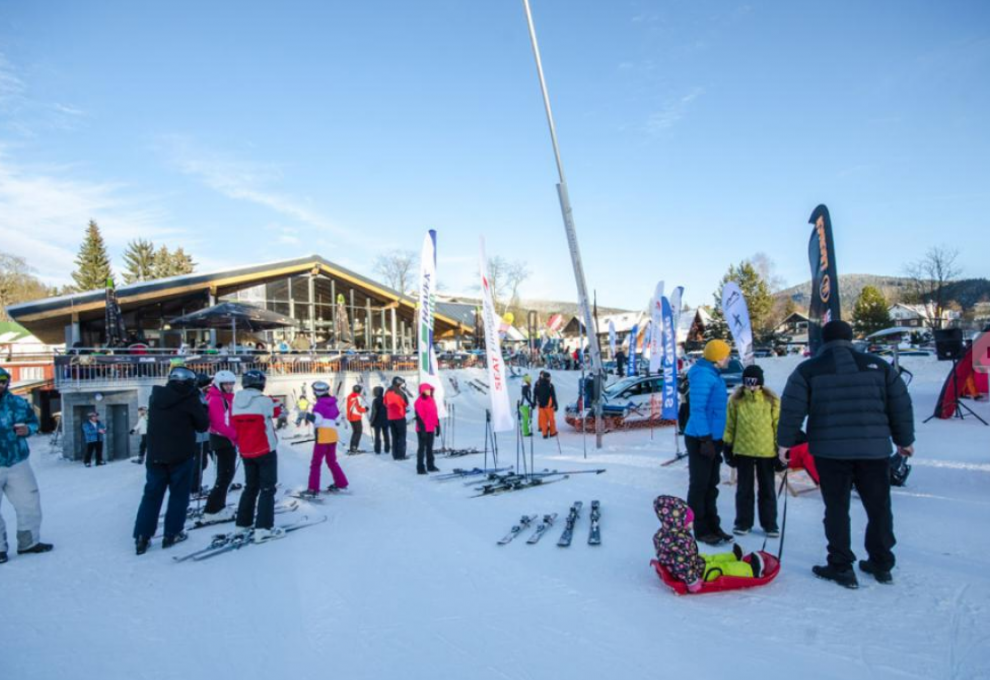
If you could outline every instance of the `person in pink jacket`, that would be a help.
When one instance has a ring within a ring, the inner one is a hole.
[[[216,373],[206,395],[210,424],[209,428],[210,448],[216,459],[217,471],[216,482],[209,495],[204,511],[203,522],[212,522],[229,520],[233,515],[235,509],[227,507],[226,503],[228,490],[235,474],[237,457],[236,445],[237,439],[236,432],[231,421],[231,414],[236,377],[231,371],[221,370]]]
[[[437,405],[433,397],[433,386],[423,382],[419,387],[420,397],[415,401],[416,429],[418,442],[417,455],[417,473],[423,475],[429,472],[439,472],[439,469],[435,466],[433,448],[435,436],[440,434],[440,425]]]
[[[320,490],[322,465],[325,460],[333,479],[331,490],[343,490],[348,488],[349,482],[337,460],[336,451],[338,439],[336,424],[340,414],[336,399],[330,392],[330,387],[325,381],[314,382],[312,387],[316,400],[311,413],[305,417],[314,424],[316,435],[311,464],[308,488],[310,494],[317,495]]]

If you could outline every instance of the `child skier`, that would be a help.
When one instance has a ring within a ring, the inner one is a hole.
[[[391,451],[387,409],[384,402],[384,390],[382,386],[378,386],[373,389],[374,398],[369,417],[369,421],[374,433],[374,453],[379,455],[382,451],[382,439],[384,439],[384,452],[388,455]]]
[[[419,387],[420,395],[415,403],[416,429],[418,442],[417,455],[417,473],[423,475],[429,472],[440,472],[434,464],[434,458],[433,447],[435,436],[439,434],[440,428],[437,405],[433,397],[433,386],[423,382]]]
[[[653,539],[658,561],[669,573],[686,584],[689,592],[696,593],[702,589],[704,582],[714,580],[722,576],[758,578],[764,574],[764,564],[762,556],[755,552],[745,556],[738,545],[733,547],[733,552],[705,555],[699,553],[697,544],[691,534],[694,516],[686,502],[679,498],[663,495],[654,500],[654,509],[662,525]]]
[[[754,524],[754,476],[758,486],[758,504],[760,525],[769,537],[779,537],[775,491],[774,487],[777,450],[776,435],[780,411],[780,400],[772,391],[764,386],[764,373],[758,365],[749,365],[743,371],[743,385],[736,389],[728,404],[723,453],[728,464],[739,472],[736,494],[736,516],[733,533],[740,536],[748,534]]]
[[[311,413],[306,415],[306,419],[313,423],[316,430],[316,436],[311,463],[308,489],[310,494],[318,494],[320,490],[322,462],[325,460],[333,479],[332,489],[341,490],[348,488],[349,482],[337,461],[336,450],[339,437],[336,427],[340,414],[336,399],[330,392],[330,386],[326,382],[317,381],[312,386],[316,402]]]
[[[532,436],[532,411],[535,404],[532,391],[532,378],[529,374],[523,376],[523,383],[521,395],[520,411],[521,421],[522,436],[527,437]]]
[[[277,441],[273,421],[280,413],[273,400],[263,393],[266,385],[266,375],[260,370],[249,370],[242,375],[242,390],[235,395],[232,407],[232,419],[236,433],[238,449],[243,460],[245,482],[236,517],[236,525],[240,531],[247,532],[254,526],[253,542],[258,543],[285,536],[284,530],[274,527],[274,497],[278,479],[277,456]]]
[[[354,385],[351,393],[346,400],[347,419],[352,431],[348,452],[352,454],[358,452],[363,428],[362,423],[363,414],[368,410],[363,401],[361,385]]]

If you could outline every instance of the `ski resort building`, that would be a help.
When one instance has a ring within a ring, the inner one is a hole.
[[[8,314],[44,344],[63,344],[68,348],[48,356],[54,388],[61,397],[62,449],[66,458],[81,458],[84,449],[80,428],[87,412],[96,411],[107,428],[105,447],[107,460],[126,458],[136,454],[139,438],[129,434],[137,418],[137,406],[146,404],[152,386],[163,383],[172,365],[179,362],[209,375],[222,368],[239,373],[257,367],[269,375],[269,392],[290,404],[302,386],[320,378],[352,383],[374,371],[384,376],[414,370],[416,302],[413,298],[316,255],[301,258],[136,283],[116,288],[116,299],[127,340],[123,346],[107,347],[107,291],[89,291],[10,306]],[[172,327],[173,319],[224,302],[239,302],[282,315],[289,324],[275,330],[255,331],[223,327],[206,328]],[[434,322],[436,343],[457,347],[473,338],[474,320],[466,306],[438,302]]]

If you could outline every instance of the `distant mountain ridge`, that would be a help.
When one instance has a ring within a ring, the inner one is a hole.
[[[877,288],[882,292],[891,305],[904,300],[909,289],[910,279],[903,277],[870,275],[866,274],[839,275],[839,290],[843,307],[851,309],[864,287],[869,285]],[[981,301],[990,300],[990,280],[983,278],[957,280],[946,285],[947,298],[956,302],[966,310]],[[788,288],[777,293],[777,297],[793,299],[798,306],[807,309],[811,298],[811,280],[799,285]]]

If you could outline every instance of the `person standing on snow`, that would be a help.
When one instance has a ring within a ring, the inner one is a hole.
[[[260,370],[248,370],[241,378],[242,390],[235,395],[232,407],[232,420],[236,433],[238,449],[243,461],[245,484],[240,500],[235,521],[237,528],[243,533],[254,529],[253,542],[258,543],[284,536],[284,530],[274,527],[274,499],[278,478],[277,442],[273,420],[279,416],[279,410],[272,399],[263,393],[266,385],[266,375]]]
[[[403,388],[405,380],[397,375],[393,380],[390,389],[385,393],[384,402],[386,407],[389,426],[391,431],[393,460],[402,460],[406,458],[406,415],[408,408],[408,400]]]
[[[895,564],[893,522],[890,492],[890,471],[891,439],[902,456],[911,457],[915,438],[913,407],[907,388],[897,371],[881,358],[854,350],[852,328],[845,321],[831,321],[822,328],[823,344],[816,356],[799,364],[789,378],[784,392],[777,436],[781,461],[786,458],[788,448],[799,444],[800,431],[806,417],[809,450],[815,461],[825,508],[824,524],[828,547],[827,565],[812,567],[814,575],[851,589],[859,588],[853,565],[856,558],[851,548],[849,507],[852,487],[856,488],[868,518],[865,540],[868,559],[859,562],[860,569],[885,585],[892,583],[891,571]]]
[[[30,454],[27,438],[36,433],[39,425],[35,412],[26,399],[9,393],[11,375],[0,366],[0,502],[5,496],[14,508],[17,520],[17,534],[18,554],[44,553],[53,549],[53,545],[39,541],[42,516],[39,487],[28,459]],[[8,562],[8,546],[5,520],[0,512],[0,564]]]
[[[203,494],[203,475],[209,463],[210,443],[210,436],[209,431],[197,432],[196,438],[197,456],[197,463],[194,469],[192,483],[192,493],[199,497]],[[207,391],[211,385],[212,379],[204,373],[196,373],[198,391],[202,405],[208,408]]]
[[[718,486],[720,480],[721,454],[726,423],[727,403],[727,388],[719,370],[728,364],[731,351],[729,345],[722,340],[714,339],[706,344],[703,355],[688,372],[690,403],[690,412],[685,432],[685,442],[688,454],[689,472],[689,488],[687,501],[694,515],[694,529],[698,541],[714,546],[733,541],[732,536],[721,529],[717,506]]]
[[[374,397],[369,417],[369,423],[373,430],[374,434],[374,453],[379,455],[382,451],[382,439],[384,439],[384,453],[389,454],[391,450],[387,409],[384,400],[384,389],[380,386],[376,386],[373,390]]]
[[[529,374],[523,376],[523,384],[521,392],[521,398],[520,409],[522,436],[527,437],[532,436],[532,412],[535,405],[532,389],[532,380]]]
[[[555,389],[551,382],[550,372],[542,371],[541,375],[534,388],[534,392],[539,414],[539,427],[544,439],[557,436],[555,416],[558,407]]]
[[[622,379],[625,375],[626,364],[627,358],[625,353],[620,347],[616,352],[615,356],[617,377]]]
[[[434,454],[433,449],[435,437],[440,434],[440,425],[437,405],[433,397],[434,387],[426,382],[419,386],[420,396],[415,402],[416,428],[418,442],[417,453],[417,473],[424,476],[428,472],[440,472],[434,463]]]
[[[178,366],[171,369],[166,385],[153,387],[149,402],[148,449],[146,456],[146,481],[133,532],[137,555],[145,554],[157,529],[159,514],[167,489],[170,496],[165,518],[162,548],[168,548],[186,539],[184,528],[190,495],[197,448],[196,439],[197,432],[206,432],[210,426],[208,412],[201,400],[195,373],[184,367]]]
[[[369,409],[363,405],[362,390],[361,385],[354,385],[352,389],[352,393],[348,396],[346,401],[347,419],[352,431],[348,453],[357,453],[359,449],[363,428],[362,421],[364,413]]]
[[[204,522],[222,521],[232,519],[234,512],[233,508],[228,508],[226,502],[228,490],[235,474],[237,457],[236,445],[237,437],[231,418],[236,380],[236,376],[229,370],[219,370],[214,376],[206,397],[210,422],[209,433],[210,448],[215,457],[217,469],[216,481],[207,499],[203,517]]]
[[[758,487],[758,515],[761,526],[769,538],[779,537],[775,488],[775,474],[778,463],[777,458],[776,435],[780,411],[780,400],[769,388],[764,387],[764,373],[760,367],[754,364],[746,367],[743,373],[743,384],[729,398],[723,452],[726,463],[738,471],[736,495],[736,516],[733,533],[740,536],[749,534],[754,522],[754,480]]]
[[[85,467],[90,467],[95,454],[96,466],[104,465],[103,454],[103,444],[106,430],[103,424],[99,420],[98,415],[95,411],[87,414],[87,420],[82,423],[82,430],[86,447],[84,462]]]
[[[325,460],[333,479],[333,490],[343,490],[348,488],[349,482],[337,460],[336,452],[339,436],[336,427],[340,414],[336,399],[330,392],[330,385],[322,381],[316,381],[312,386],[316,401],[311,412],[304,417],[314,425],[316,432],[308,485],[308,492],[316,496],[320,492],[322,464]]]
[[[145,457],[147,449],[147,408],[141,405],[138,409],[138,419],[136,424],[130,431],[130,435],[138,434],[140,437],[139,450],[139,454],[137,458],[131,459],[131,462],[138,464],[144,464]]]

